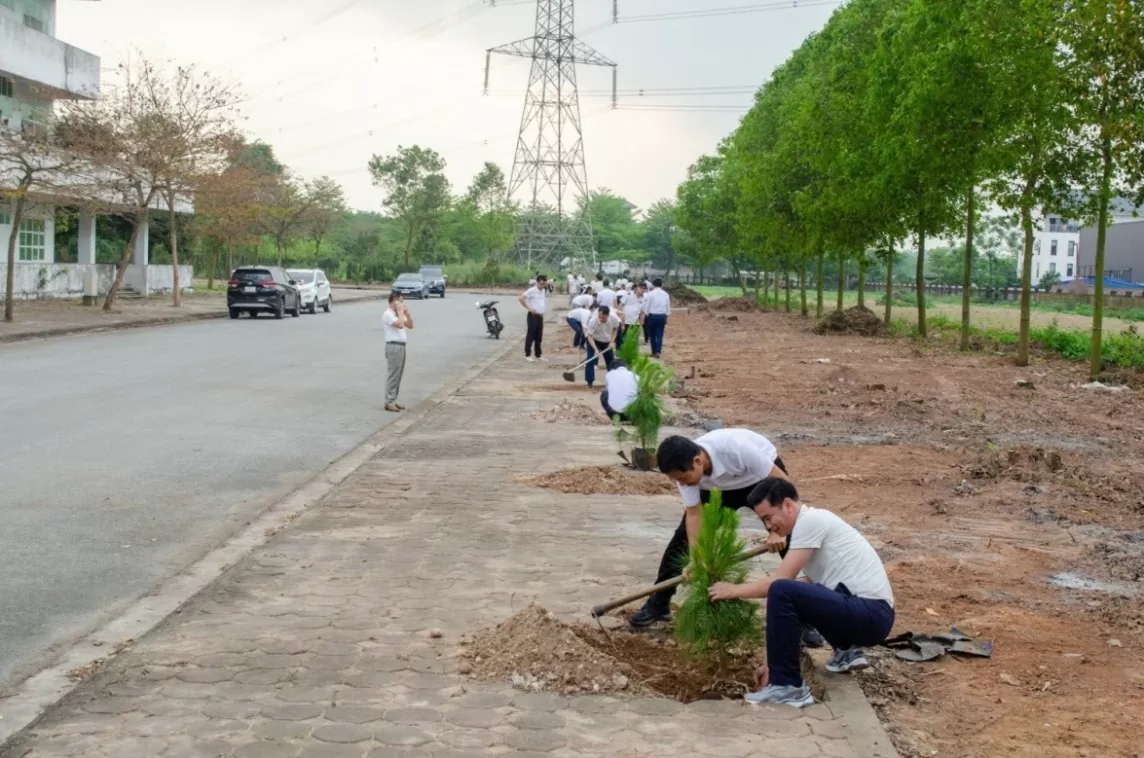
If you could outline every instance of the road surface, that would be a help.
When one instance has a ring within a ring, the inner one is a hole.
[[[385,303],[371,302],[335,307],[333,313],[295,318],[207,322],[0,346],[0,692],[41,667],[59,650],[219,544],[246,522],[398,417],[382,410],[385,372],[381,319]],[[409,303],[415,322],[401,400],[412,408],[502,344],[487,339],[474,294]]]

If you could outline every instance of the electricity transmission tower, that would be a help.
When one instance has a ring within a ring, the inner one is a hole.
[[[487,50],[484,93],[488,92],[490,61],[493,53],[532,59],[532,65],[509,186],[510,197],[526,186],[530,194],[528,207],[519,226],[516,248],[520,262],[528,266],[558,264],[564,257],[596,260],[590,217],[580,213],[575,199],[589,197],[576,72],[576,64],[612,67],[614,108],[616,101],[617,65],[577,39],[574,32],[574,0],[537,0],[535,36]]]

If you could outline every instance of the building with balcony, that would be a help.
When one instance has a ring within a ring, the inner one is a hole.
[[[33,134],[50,128],[56,102],[99,98],[101,81],[100,57],[56,39],[57,0],[0,0],[0,129],[18,134]],[[113,277],[114,265],[96,263],[96,218],[89,212],[80,211],[76,263],[58,263],[55,231],[57,206],[70,205],[69,198],[60,197],[56,206],[51,204],[52,197],[41,194],[26,206],[19,230],[15,276],[17,298],[78,297],[83,293],[84,280],[94,274],[100,291],[106,291]],[[129,287],[144,294],[171,288],[174,277],[170,266],[149,266],[150,234],[145,226],[139,234],[132,265],[124,279]],[[0,200],[0,241],[6,251],[13,224],[12,207]],[[190,289],[192,276],[190,267],[181,267],[185,286]],[[6,259],[0,256],[0,277],[6,275]],[[5,174],[0,171],[0,189],[4,189]]]
[[[1057,272],[1063,282],[1085,275],[1081,272],[1080,253],[1082,225],[1059,214],[1046,214],[1040,216],[1038,227],[1035,231],[1032,261],[1032,277],[1034,286],[1046,273]],[[1112,224],[1119,224],[1135,220],[1144,212],[1144,208],[1137,208],[1129,199],[1115,197],[1110,206],[1110,220]]]

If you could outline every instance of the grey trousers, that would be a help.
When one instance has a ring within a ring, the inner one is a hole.
[[[399,343],[387,343],[385,351],[388,372],[387,373],[385,403],[390,404],[397,401],[406,361],[406,345]]]

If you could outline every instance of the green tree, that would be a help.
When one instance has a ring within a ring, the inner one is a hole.
[[[407,148],[400,145],[394,155],[384,157],[375,155],[370,159],[368,167],[374,184],[386,193],[382,206],[402,225],[405,232],[405,242],[403,255],[404,265],[407,270],[411,267],[412,250],[419,235],[427,226],[439,222],[450,201],[449,184],[443,172],[446,165],[445,160],[433,150],[415,145]]]
[[[313,182],[308,188],[308,208],[303,220],[303,225],[309,239],[313,241],[315,246],[314,254],[316,258],[321,255],[321,245],[336,224],[343,218],[347,211],[343,189],[336,181],[327,177],[321,177]]]
[[[487,263],[494,267],[512,243],[518,209],[509,197],[504,173],[500,167],[492,163],[485,163],[484,167],[474,178],[461,204],[470,208],[475,222],[476,236],[480,243]]]

